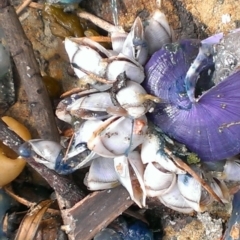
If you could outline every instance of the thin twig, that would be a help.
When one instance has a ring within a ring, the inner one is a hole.
[[[3,186],[4,191],[15,200],[23,205],[28,206],[26,207],[31,208],[37,205],[36,204],[36,203],[31,202],[15,194],[9,186],[5,186],[4,188]]]
[[[33,1],[31,0],[25,0],[16,10],[17,15],[18,15]]]
[[[219,197],[206,182],[204,179],[200,178],[198,174],[197,174],[184,162],[179,158],[173,155],[173,154],[169,149],[165,148],[164,149],[164,150],[174,161],[179,167],[183,169],[191,175],[194,179],[198,181],[205,190],[217,201],[223,204],[222,200]]]
[[[87,75],[89,75],[87,76],[99,82],[106,84],[113,84],[113,81],[108,80],[104,78],[100,77],[93,73],[86,70],[74,63],[71,63],[72,67],[75,68],[79,69],[81,71]]]
[[[84,85],[84,87],[80,87],[72,88],[72,89],[67,91],[63,93],[60,97],[61,98],[69,97],[70,95],[78,93],[85,90],[89,90],[89,85]]]
[[[14,193],[10,187],[8,186],[6,186],[3,188],[5,192],[18,202],[32,209],[33,207],[37,205],[37,203],[33,202],[31,202],[21,197]],[[53,215],[60,215],[60,211],[56,209],[49,208],[48,207],[47,212]]]
[[[68,154],[74,139],[74,135],[73,133],[68,144],[65,155],[64,156],[64,161],[68,160],[66,158],[66,157]]]
[[[10,51],[20,77],[21,83],[23,86],[27,95],[30,110],[35,122],[36,129],[38,132],[40,138],[52,140],[59,141],[59,136],[56,125],[51,103],[48,94],[47,90],[42,80],[38,64],[35,58],[31,42],[27,38],[25,34],[22,26],[16,13],[14,8],[10,6],[8,0],[3,0],[5,1],[0,1],[0,22],[4,23],[2,27]]]
[[[81,18],[83,18],[90,21],[99,27],[110,33],[116,32],[120,32],[124,33],[125,32],[123,28],[120,26],[115,26],[95,16],[94,15],[87,12],[79,12],[78,15]]]
[[[111,43],[112,41],[110,37],[104,36],[87,36],[87,37],[96,42],[101,43]]]
[[[31,7],[36,9],[43,10],[44,9],[44,5],[39,3],[33,2],[32,2],[28,5]]]

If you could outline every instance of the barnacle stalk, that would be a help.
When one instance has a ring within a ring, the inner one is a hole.
[[[87,75],[88,79],[89,77],[101,83],[108,84],[112,84],[113,82],[98,76],[98,75],[95,74],[82,68],[75,63],[71,63],[72,67],[78,69]]]
[[[138,96],[139,102],[143,103],[144,102],[148,100],[152,101],[156,103],[160,103],[161,101],[162,100],[158,97],[154,96],[150,94],[139,94]]]

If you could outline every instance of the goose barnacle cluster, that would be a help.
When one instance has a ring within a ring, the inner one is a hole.
[[[80,81],[91,86],[90,90],[80,92],[62,100],[57,107],[56,114],[59,118],[74,125],[75,131],[70,149],[66,152],[59,143],[38,139],[29,141],[20,147],[19,152],[24,157],[34,157],[36,161],[40,162],[62,174],[68,174],[80,168],[90,166],[84,182],[90,190],[108,189],[120,184],[125,187],[136,204],[141,207],[146,206],[146,197],[157,197],[164,205],[181,212],[204,211],[214,199],[223,202],[229,201],[229,193],[224,181],[217,179],[209,173],[204,172],[198,165],[187,166],[186,162],[190,158],[197,158],[194,154],[190,153],[187,148],[198,154],[201,159],[212,161],[230,157],[239,152],[239,114],[238,104],[240,96],[238,89],[240,82],[235,80],[239,77],[237,72],[232,74],[225,80],[213,87],[212,79],[214,63],[213,56],[217,56],[212,49],[222,39],[222,35],[210,41],[184,40],[174,43],[170,43],[173,38],[172,31],[163,13],[156,11],[144,27],[140,18],[136,19],[131,30],[128,34],[119,28],[112,27],[110,32],[113,43],[113,50],[108,50],[97,43],[86,38],[79,39],[71,38],[65,39],[65,46],[71,65]],[[159,32],[159,39],[155,42],[153,31]],[[151,119],[161,130],[157,129],[150,123]],[[170,139],[167,135],[180,142],[186,145],[181,144]],[[147,61],[145,71],[143,67]],[[147,62],[150,55],[152,59]],[[161,49],[153,54],[157,49]]]

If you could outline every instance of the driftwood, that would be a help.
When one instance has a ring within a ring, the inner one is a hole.
[[[84,194],[77,186],[74,182],[70,181],[67,177],[58,175],[57,173],[36,162],[31,157],[26,160],[48,183],[55,190],[62,216],[69,239],[82,240],[90,239],[99,231],[106,226],[119,215],[123,212],[133,203],[125,189],[121,186],[115,189],[98,192],[93,193],[84,199]],[[51,105],[46,89],[42,81],[38,65],[34,55],[31,42],[27,38],[19,21],[14,8],[10,5],[8,0],[0,0],[0,22],[4,31],[8,45],[19,75],[23,86],[26,92],[29,104],[38,134],[40,138],[58,141],[59,137],[57,130]],[[0,141],[11,148],[17,153],[19,147],[24,141],[8,128],[4,122],[0,120]]]
[[[15,64],[23,86],[27,95],[30,110],[35,121],[37,128],[38,133],[40,138],[58,141],[59,140],[59,136],[55,122],[54,114],[52,109],[51,104],[46,88],[43,83],[38,64],[35,58],[31,42],[27,38],[20,22],[14,8],[9,5],[9,1],[5,0],[1,0],[0,3],[0,22],[2,26],[10,52]]]
[[[101,229],[105,227],[110,223],[117,217],[123,213],[133,202],[130,197],[128,192],[121,186],[108,190],[100,192],[95,192],[89,195],[70,209],[64,210],[62,211],[65,221],[69,223],[64,228],[69,231],[68,234],[70,239],[81,240],[89,240],[93,238]]]

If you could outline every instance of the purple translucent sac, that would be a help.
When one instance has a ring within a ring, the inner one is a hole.
[[[183,40],[178,43],[167,44],[161,49],[153,54],[153,55],[145,67],[146,81],[142,84],[148,92],[157,96],[161,96],[161,99],[166,100],[169,102],[175,103],[179,102],[179,93],[182,97],[182,102],[186,97],[186,90],[184,86],[184,81],[186,73],[192,63],[196,57],[201,43],[199,40]],[[187,100],[187,105],[189,102]]]
[[[187,146],[192,151],[198,154],[203,161],[214,161],[221,160],[239,153],[240,149],[240,72],[234,73],[224,81],[207,91],[199,97],[196,94],[199,90],[199,82],[203,82],[204,88],[200,90],[200,94],[210,86],[211,82],[210,69],[203,69],[203,73],[207,73],[204,78],[200,78],[197,83],[195,93],[196,99],[192,103],[188,96],[184,82],[187,71],[198,52],[198,46],[191,40],[184,40],[179,43],[174,52],[170,47],[162,49],[155,53],[146,65],[145,69],[146,73],[146,79],[144,83],[145,88],[149,93],[157,96],[162,99],[162,103],[158,104],[150,117],[155,124],[162,129],[164,133]]]
[[[211,64],[213,63],[213,57],[215,53],[215,46],[221,41],[223,37],[223,33],[219,33],[205,39],[201,41],[201,45],[197,56],[189,68],[186,74],[185,79],[185,87],[189,98],[192,103],[196,100],[195,97],[195,90],[197,82],[202,71]]]
[[[187,93],[192,103],[195,99],[194,95],[195,85],[198,79],[199,75],[203,68],[204,68],[210,63],[207,63],[213,59],[215,65],[215,69],[214,74],[212,81],[217,84],[227,78],[231,74],[238,70],[240,63],[240,43],[239,39],[240,35],[240,29],[237,29],[224,36],[223,33],[219,33],[201,41],[201,46],[198,54],[196,58],[186,74],[185,83],[187,89]]]

